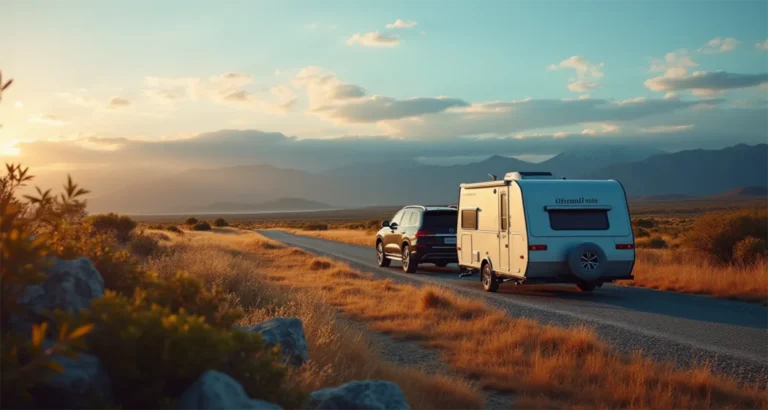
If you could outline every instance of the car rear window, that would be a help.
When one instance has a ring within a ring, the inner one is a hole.
[[[430,230],[439,233],[450,233],[449,229],[455,230],[457,226],[457,211],[429,211],[424,213],[422,228],[426,230]]]
[[[605,230],[609,229],[609,222],[606,210],[573,209],[575,210],[548,210],[551,229],[556,231],[575,230]]]

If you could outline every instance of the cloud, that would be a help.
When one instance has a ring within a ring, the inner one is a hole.
[[[453,110],[420,118],[385,121],[382,125],[387,132],[394,136],[426,139],[441,139],[455,137],[468,137],[484,134],[503,136],[534,129],[546,129],[590,123],[612,123],[637,120],[687,109],[699,102],[693,101],[636,98],[617,102],[601,99],[500,101],[472,105],[473,112],[462,112],[462,110]],[[711,104],[721,104],[723,100],[710,100]]]
[[[568,84],[568,89],[574,92],[585,92],[591,89],[602,87],[598,83],[586,81],[579,81],[581,82],[576,82]]]
[[[27,120],[31,123],[41,124],[53,127],[58,127],[63,126],[68,123],[56,115],[40,113],[35,115],[30,115]]]
[[[396,47],[399,43],[399,37],[395,35],[385,34],[377,31],[375,32],[370,32],[362,34],[356,33],[347,40],[347,45],[353,45],[358,44],[365,47]]]
[[[640,133],[651,134],[663,134],[676,133],[690,130],[694,128],[694,125],[690,124],[688,125],[667,125],[655,126],[647,128],[643,128],[638,130]]]
[[[270,93],[276,98],[277,104],[279,108],[286,111],[291,109],[298,101],[297,96],[293,89],[287,85],[282,84],[282,85],[275,86],[270,89]]]
[[[609,123],[598,123],[594,125],[601,126],[601,129],[591,128],[587,128],[583,129],[580,133],[582,135],[588,135],[592,136],[602,134],[610,134],[619,132],[621,129],[621,127],[615,124]]]
[[[707,53],[721,53],[733,51],[739,43],[735,38],[730,38],[716,37],[711,40],[703,47],[699,49],[700,52]]]
[[[337,84],[331,88],[329,96],[332,99],[338,99],[336,100],[351,98],[358,98],[366,96],[365,90],[361,87],[356,85],[350,84]]]
[[[667,76],[661,76],[649,79],[645,83],[646,87],[654,91],[671,91],[692,90],[702,92],[698,95],[712,95],[713,92],[733,89],[754,87],[768,83],[768,73],[756,74],[746,74],[730,73],[722,71],[714,72],[697,71],[691,75],[675,76],[671,77]]]
[[[573,56],[556,64],[551,64],[546,68],[549,70],[572,69],[576,71],[577,77],[569,82],[568,89],[574,92],[585,92],[591,89],[597,88],[601,86],[594,81],[603,77],[603,63],[593,64],[582,56]]]
[[[687,50],[682,49],[677,52],[671,52],[666,54],[664,60],[653,60],[650,72],[664,72],[663,77],[683,77],[688,74],[688,70],[699,65],[691,56],[687,55]]]
[[[755,47],[759,49],[764,51],[768,51],[768,39],[764,40],[766,41],[759,42],[755,44]]]
[[[387,24],[386,27],[387,28],[391,29],[396,28],[412,28],[418,26],[418,23],[415,21],[410,21],[406,20],[396,19],[394,23]]]
[[[333,73],[329,73],[322,68],[317,66],[308,66],[299,71],[292,82],[295,88],[306,90],[310,111],[317,108],[340,102],[345,100],[363,97],[367,94],[364,89],[357,85],[347,83],[341,80]]]
[[[452,107],[465,107],[470,105],[463,100],[450,98],[413,98],[400,100],[383,96],[374,96],[369,98],[356,100],[352,102],[333,106],[320,107],[316,111],[321,113],[332,119],[338,120],[349,123],[368,123],[396,119],[415,117],[441,112]]]
[[[124,98],[115,96],[111,98],[107,104],[108,109],[109,108],[120,108],[125,107],[130,105],[131,103],[130,101]]]

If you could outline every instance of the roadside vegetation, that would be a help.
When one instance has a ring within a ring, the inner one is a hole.
[[[623,285],[645,287],[663,290],[710,295],[716,297],[768,304],[768,208],[740,208],[713,212],[689,216],[680,209],[674,208],[676,213],[632,218],[637,250],[637,262],[634,269],[635,280],[618,282]],[[375,233],[380,227],[380,220],[371,220],[363,222],[325,223],[327,230],[310,230],[303,226],[279,221],[263,226],[285,230],[291,233],[363,246],[375,246]],[[320,223],[313,222],[314,227]]]
[[[305,297],[330,303],[352,318],[364,321],[373,329],[438,350],[455,371],[478,382],[482,388],[515,394],[515,408],[768,408],[765,387],[739,385],[733,381],[713,375],[707,367],[683,370],[666,363],[657,363],[638,354],[628,355],[618,352],[602,341],[589,328],[559,328],[524,319],[513,319],[493,308],[438,287],[416,287],[387,280],[375,280],[369,275],[329,259],[316,257],[253,233],[243,234],[239,243],[229,243],[244,252],[245,257],[251,259],[265,279],[279,288],[300,292]],[[204,233],[194,235],[217,235]]]

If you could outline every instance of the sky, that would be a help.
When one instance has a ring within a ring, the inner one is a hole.
[[[15,82],[3,93],[0,105],[0,157],[44,168],[75,168],[87,166],[207,166],[265,161],[276,143],[284,150],[330,147],[350,158],[363,152],[373,156],[381,143],[401,147],[406,155],[423,158],[432,146],[446,158],[481,156],[494,153],[529,158],[552,156],[567,146],[610,143],[644,144],[668,150],[768,142],[768,2],[764,1],[469,1],[232,1],[4,0],[0,2],[0,71]],[[203,148],[222,161],[201,161]]]

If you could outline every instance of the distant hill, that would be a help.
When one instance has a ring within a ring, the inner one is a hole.
[[[768,187],[764,186],[747,186],[734,189],[715,196],[721,198],[757,198],[764,197],[768,198]]]
[[[213,203],[207,206],[196,209],[203,212],[244,212],[267,211],[296,211],[319,210],[331,209],[332,207],[326,203],[298,198],[282,198],[261,203],[251,204],[224,202]]]
[[[692,150],[653,156],[640,161],[614,165],[602,168],[588,175],[589,178],[602,179],[616,179],[622,183],[630,196],[667,195],[681,195],[700,196],[713,195],[744,186],[768,186],[768,145],[764,144],[752,146],[741,144],[719,150]]]
[[[541,163],[532,163],[505,156],[493,156],[478,162],[459,165],[428,165],[405,159],[394,158],[375,163],[348,165],[324,172],[314,173],[265,165],[257,165],[190,170],[173,175],[150,178],[89,200],[89,208],[94,212],[166,213],[192,209],[215,210],[220,212],[299,210],[411,204],[452,204],[457,202],[459,184],[490,180],[489,173],[501,178],[510,171],[550,171],[556,176],[575,178],[616,179],[624,185],[630,197],[654,200],[669,200],[716,195],[743,187],[768,187],[768,144],[752,146],[739,145],[719,150],[694,150],[669,153],[631,147],[591,148],[567,151]],[[743,188],[741,196],[756,190]]]

